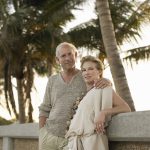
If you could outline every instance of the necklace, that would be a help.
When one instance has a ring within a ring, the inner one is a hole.
[[[67,123],[67,129],[66,133],[69,129],[70,123],[71,123],[71,119],[73,119],[73,117],[75,114],[78,108],[78,106],[82,100],[85,95],[91,90],[92,90],[94,86],[90,87],[87,91],[87,93],[81,93],[81,95],[79,98],[78,96],[75,102],[74,102],[72,107],[71,110],[71,114],[69,122],[68,120]]]
[[[82,92],[80,97],[77,97],[76,101],[74,102],[72,107],[71,110],[70,119],[69,117],[70,120],[66,122],[67,124],[66,133],[69,129],[69,128],[71,121],[73,118],[73,117],[75,114],[78,107],[78,106],[83,98],[86,94],[87,93]]]

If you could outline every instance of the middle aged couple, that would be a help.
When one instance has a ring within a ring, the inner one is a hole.
[[[103,78],[103,66],[100,60],[92,56],[87,56],[82,58],[81,63],[81,71],[75,67],[75,63],[77,56],[77,50],[75,46],[71,43],[63,42],[58,45],[56,49],[56,58],[57,62],[62,66],[62,71],[55,75],[50,76],[47,85],[44,98],[42,103],[39,107],[39,124],[40,128],[39,139],[39,150],[108,150],[108,141],[106,133],[106,128],[110,119],[112,115],[125,112],[129,112],[131,111],[127,103],[112,89],[111,82],[108,80]],[[71,121],[69,128],[66,133],[66,131],[70,119]]]

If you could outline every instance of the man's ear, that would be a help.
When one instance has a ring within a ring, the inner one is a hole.
[[[103,71],[100,71],[99,74],[100,78],[104,77],[103,76]]]
[[[56,62],[59,66],[60,65],[58,57],[55,57]]]
[[[77,64],[77,52],[75,52],[75,61]]]
[[[76,51],[75,53],[75,58],[77,61],[77,57],[78,53]]]
[[[77,52],[75,52],[75,56],[77,59]]]

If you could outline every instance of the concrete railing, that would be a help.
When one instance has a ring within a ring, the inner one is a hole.
[[[30,145],[33,145],[34,142],[35,144],[31,147],[36,147],[36,150],[38,149],[38,124],[36,123],[28,123],[24,124],[15,124],[4,126],[0,126],[0,139],[2,140],[0,150],[23,150],[25,149],[30,150],[32,149],[29,149]],[[27,148],[24,147],[25,143],[27,144],[26,146]],[[24,149],[19,148],[20,146]],[[20,145],[21,141],[23,143]],[[35,149],[33,148],[32,148],[33,150]]]
[[[150,150],[150,111],[142,111],[140,112],[124,113],[113,117],[109,127],[108,130],[108,135],[110,143],[111,150]],[[36,123],[27,123],[25,124],[15,124],[4,126],[0,126],[0,150],[37,150],[38,148],[38,124]]]

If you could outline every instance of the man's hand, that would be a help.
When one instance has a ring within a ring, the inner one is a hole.
[[[112,86],[112,83],[109,79],[103,78],[100,79],[95,81],[94,86],[94,87],[99,89],[100,87],[102,89],[109,86]]]
[[[39,119],[39,128],[45,127],[44,126],[47,118],[44,116],[40,116]]]

